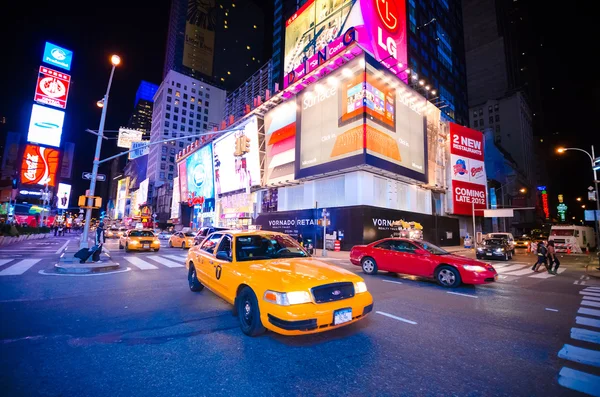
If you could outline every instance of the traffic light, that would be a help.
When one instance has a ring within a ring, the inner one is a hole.
[[[241,151],[243,150],[242,141],[242,137],[237,137],[235,143],[235,147],[234,156],[240,156],[245,152]]]
[[[250,140],[247,136],[243,135],[241,137],[241,149],[242,153],[249,153],[250,151]]]

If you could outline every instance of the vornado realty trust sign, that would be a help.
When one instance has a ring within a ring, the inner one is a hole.
[[[454,123],[450,123],[450,140],[452,193],[453,213],[457,215],[472,215],[474,209],[483,209],[487,208],[487,199],[486,195],[487,183],[484,161],[483,133]],[[479,215],[483,214],[479,211]]]

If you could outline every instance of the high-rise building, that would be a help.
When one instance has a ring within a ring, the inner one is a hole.
[[[150,142],[156,142],[167,139],[189,136],[188,138],[150,146],[148,157],[148,166],[146,176],[156,189],[167,183],[171,188],[160,190],[168,193],[172,192],[173,180],[177,175],[175,159],[175,154],[198,138],[197,134],[209,131],[219,126],[222,119],[226,96],[224,90],[171,70],[167,74],[154,96],[154,101]],[[170,211],[158,212],[159,222],[165,222],[170,215]],[[162,201],[170,203],[170,198],[161,198]]]
[[[228,0],[172,0],[170,14],[163,78],[172,70],[205,82],[231,90],[235,89],[246,80],[263,64],[270,58],[265,53],[265,42],[270,48],[270,37],[265,40],[265,32],[271,33],[271,29],[265,29],[265,16],[261,2],[246,0],[242,1]]]
[[[232,114],[236,119],[242,117],[245,113],[246,106],[255,107],[254,101],[259,95],[263,101],[266,97],[266,90],[272,90],[271,84],[273,77],[273,70],[272,63],[270,60],[258,70],[247,80],[236,89],[227,95],[226,103],[224,113],[224,118],[228,118]]]
[[[144,131],[145,138],[148,138],[151,127],[152,117],[153,97],[158,89],[157,85],[142,80],[137,90],[134,105],[134,109],[127,124],[128,128]]]

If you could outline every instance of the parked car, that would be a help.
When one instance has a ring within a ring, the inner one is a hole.
[[[365,318],[373,309],[373,299],[361,277],[347,270],[312,257],[289,235],[267,231],[225,231],[212,233],[199,245],[192,247],[188,252],[186,263],[190,291],[201,291],[204,286],[234,306],[234,313],[238,318],[241,330],[247,335],[256,336],[267,330],[286,335],[295,335],[317,333],[345,326]]]
[[[223,231],[230,230],[230,229],[222,227],[218,227],[211,226],[207,227],[203,227],[199,230],[194,239],[194,245],[200,244],[207,236],[215,232],[219,231]]]
[[[124,235],[119,238],[119,249],[123,249],[127,252],[134,250],[138,251],[149,250],[159,251],[160,247],[160,242],[158,238],[152,230],[145,230],[133,229],[124,233]]]
[[[500,258],[506,260],[512,259],[514,249],[506,239],[502,238],[485,238],[482,243],[477,249],[476,256],[478,259],[487,258]]]
[[[514,252],[515,246],[515,241],[514,237],[512,233],[502,232],[498,232],[494,233],[490,233],[486,235],[486,238],[498,238],[507,240],[510,246],[511,253],[514,255],[515,251]]]
[[[367,245],[357,245],[352,248],[350,254],[350,260],[354,265],[361,266],[364,273],[374,275],[380,270],[417,276],[434,279],[442,286],[454,288],[462,283],[469,284],[482,284],[496,281],[497,274],[494,268],[489,264],[460,256],[454,255],[426,241],[400,238],[389,238],[387,239],[379,240]]]

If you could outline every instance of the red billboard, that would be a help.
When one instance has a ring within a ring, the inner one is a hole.
[[[487,209],[487,180],[484,162],[484,137],[482,133],[478,131],[450,122],[450,147],[453,213],[457,215],[473,215],[473,209]],[[475,215],[482,215],[482,211],[476,212]]]
[[[56,178],[60,155],[59,151],[55,149],[47,148],[35,145],[27,144],[22,158],[21,175],[21,184],[32,184],[54,186],[56,185]]]
[[[34,100],[37,102],[49,105],[63,109],[65,109],[70,85],[70,75],[54,70],[44,66],[40,66],[36,87],[36,90]]]

